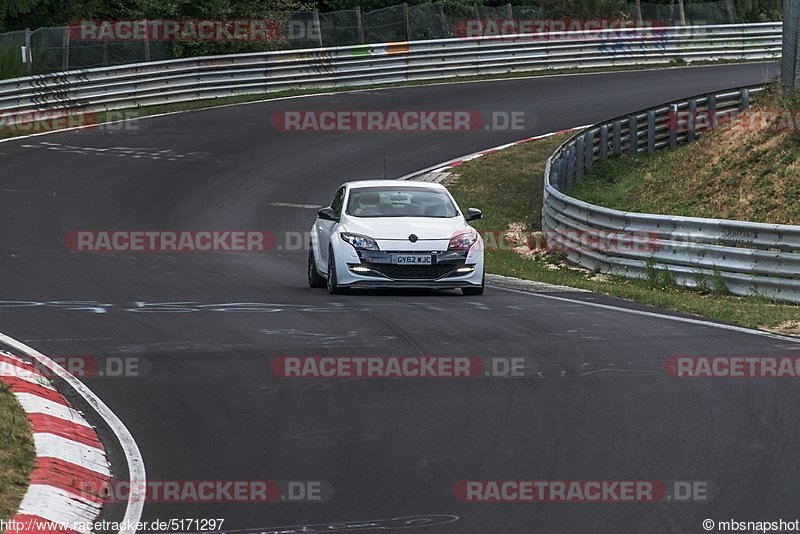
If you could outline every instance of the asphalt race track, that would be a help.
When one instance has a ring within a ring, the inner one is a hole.
[[[265,254],[71,253],[63,243],[68,231],[87,229],[264,229],[276,233],[279,245],[309,229],[315,210],[272,203],[326,206],[341,181],[383,177],[393,178],[468,153],[534,135],[588,123],[680,97],[761,82],[778,74],[776,64],[734,65],[525,79],[366,91],[251,104],[143,119],[138,131],[63,133],[0,143],[0,331],[51,356],[139,357],[149,363],[148,373],[138,378],[88,378],[87,383],[125,423],[139,444],[150,481],[225,480],[317,480],[333,486],[333,496],[325,503],[147,503],[143,519],[225,518],[225,530],[270,531],[268,527],[297,526],[280,532],[322,531],[330,528],[298,526],[438,515],[432,526],[399,529],[394,521],[336,531],[468,533],[700,533],[702,519],[772,520],[796,518],[800,425],[795,408],[800,392],[793,381],[678,380],[664,375],[663,360],[678,355],[800,355],[800,345],[778,339],[611,310],[489,287],[483,297],[462,297],[458,292],[356,293],[338,297],[306,287],[306,252],[279,250]],[[537,376],[462,380],[281,381],[270,374],[270,359],[286,355],[475,355],[483,357],[524,357]],[[615,503],[461,503],[453,497],[453,486],[461,479],[620,480],[707,481],[719,494],[705,502]],[[270,114],[281,109],[444,109],[526,112],[525,131],[450,133],[281,133],[270,127]],[[546,294],[641,309],[633,304],[587,293]]]

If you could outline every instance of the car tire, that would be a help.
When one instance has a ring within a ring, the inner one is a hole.
[[[313,250],[310,246],[308,256],[308,283],[310,288],[326,288],[326,281],[319,273],[316,268],[315,261],[313,254]]]
[[[335,260],[332,249],[331,251],[330,249],[328,259],[328,275],[326,283],[329,294],[342,294],[346,292],[345,289],[339,286],[336,274]]]
[[[462,295],[467,296],[478,296],[484,294],[485,278],[485,274],[480,286],[470,286],[461,288]]]

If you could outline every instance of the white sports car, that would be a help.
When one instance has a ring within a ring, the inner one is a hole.
[[[484,290],[484,259],[482,237],[466,222],[482,218],[480,210],[470,208],[464,217],[447,189],[439,184],[382,180],[366,180],[345,183],[337,191],[330,206],[319,210],[311,232],[308,260],[308,281],[311,288],[327,287],[331,294],[341,293],[349,288],[410,288],[461,289],[464,295],[481,295]]]

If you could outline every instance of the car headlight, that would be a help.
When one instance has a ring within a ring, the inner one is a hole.
[[[477,233],[474,229],[470,231],[457,235],[450,239],[448,247],[448,250],[455,251],[465,251],[470,249],[477,240]]]
[[[343,232],[339,234],[342,240],[350,244],[356,249],[369,250],[379,250],[377,243],[374,239],[366,236],[357,234]]]

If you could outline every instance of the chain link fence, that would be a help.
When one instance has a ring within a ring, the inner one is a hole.
[[[28,74],[38,74],[68,70],[172,59],[180,57],[284,49],[295,49],[464,37],[469,24],[477,21],[485,33],[489,26],[497,31],[504,21],[519,23],[525,21],[548,26],[553,21],[560,20],[568,25],[590,18],[572,19],[560,9],[551,8],[549,12],[543,6],[487,6],[477,4],[450,9],[441,3],[428,2],[414,5],[402,4],[363,13],[359,8],[326,13],[303,11],[279,15],[276,19],[280,29],[275,39],[238,48],[216,43],[198,45],[178,40],[94,40],[76,39],[74,28],[64,27],[43,28],[0,34],[0,78],[10,78]],[[620,11],[596,17],[606,22],[618,20],[634,23],[645,21],[645,25],[691,25],[736,23],[733,0],[719,0],[699,3],[662,4],[644,3],[620,4]]]

